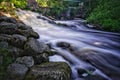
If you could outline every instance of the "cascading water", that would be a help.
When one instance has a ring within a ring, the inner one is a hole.
[[[104,80],[120,80],[120,40],[120,35],[119,33],[115,33],[109,32],[100,31],[89,29],[83,25],[84,20],[79,20],[61,21],[55,21],[55,23],[59,23],[65,25],[67,25],[67,27],[61,25],[57,25],[53,23],[49,23],[52,21],[51,20],[37,13],[32,12],[30,11],[26,11],[20,10],[16,12],[18,13],[19,19],[23,21],[26,25],[31,26],[40,36],[40,40],[43,40],[45,43],[50,45],[58,54],[55,55],[50,57],[50,61],[64,61],[68,63],[71,67],[72,71],[72,79],[70,80],[83,80],[80,78],[82,78],[90,74],[85,73],[81,74],[83,75],[78,74],[78,70],[82,68],[83,69],[90,69],[94,70],[92,74],[97,75],[99,75],[105,78]],[[62,48],[68,44],[70,44],[69,47],[70,48]],[[63,47],[59,46],[58,43],[60,43],[64,45]],[[42,17],[38,19],[38,16],[40,17]],[[44,18],[44,20],[42,19],[41,18]]]

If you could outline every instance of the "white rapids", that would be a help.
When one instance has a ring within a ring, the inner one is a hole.
[[[49,57],[50,61],[58,62],[61,61],[67,62],[71,67],[72,71],[72,79],[70,80],[81,80],[81,78],[77,72],[78,67],[79,68],[83,68],[87,66],[96,68],[96,72],[95,70],[93,74],[97,74],[105,78],[107,79],[105,80],[114,80],[114,78],[107,75],[107,71],[103,71],[107,68],[112,71],[118,71],[119,74],[120,70],[120,61],[117,60],[120,60],[120,34],[118,33],[107,32],[95,30],[89,29],[82,24],[86,20],[78,20],[60,21],[54,21],[54,23],[50,23],[49,21],[53,21],[45,17],[40,14],[34,12],[28,11],[20,10],[16,12],[20,20],[22,20],[26,25],[30,26],[40,35],[40,39],[38,40],[42,40],[47,44],[51,44],[51,47],[59,53],[57,54]],[[78,53],[73,53],[56,45],[59,42],[65,42],[69,43],[74,46],[75,46],[78,51]],[[90,53],[86,55],[83,55],[90,61],[88,62],[83,60],[80,53],[79,52],[84,52],[85,50],[88,51],[97,51],[94,55],[96,56],[93,56],[93,54],[90,55]],[[61,25],[57,25],[58,23],[63,24],[65,24],[69,27],[65,27]],[[38,16],[45,18],[45,19],[38,18]],[[83,76],[87,76],[87,74],[83,74]],[[113,56],[118,58],[112,58]],[[110,57],[108,56],[109,54],[110,56]],[[116,64],[113,63],[116,62]],[[119,66],[117,65],[118,63],[119,65]],[[109,61],[111,60],[112,62]],[[118,79],[117,77],[116,80]],[[71,27],[72,25],[72,29]],[[54,24],[55,23],[57,24]]]

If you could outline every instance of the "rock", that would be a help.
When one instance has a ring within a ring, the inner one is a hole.
[[[21,57],[17,58],[15,62],[21,64],[23,64],[29,68],[33,66],[34,65],[34,61],[33,57],[29,56],[23,56],[25,57]]]
[[[59,42],[56,44],[59,48],[60,47],[64,49],[68,49],[66,50],[73,51],[77,49],[72,45],[70,43],[64,42]]]
[[[8,48],[8,42],[3,41],[1,42],[0,43],[0,48]]]
[[[18,27],[18,29],[23,30],[32,30],[32,27],[26,25],[22,23],[17,23]]]
[[[22,35],[28,38],[31,37],[35,38],[36,39],[40,38],[39,37],[39,35],[35,32],[32,30],[18,30],[18,34]]]
[[[3,62],[3,57],[4,56],[0,55],[0,66]]]
[[[17,25],[13,23],[3,22],[1,22],[0,25],[0,33],[5,34],[10,34],[8,35],[13,34],[17,33],[18,29],[17,31]]]
[[[24,47],[25,53],[24,55],[37,56],[35,55],[40,54],[46,51],[47,45],[46,45],[42,42],[40,42],[33,38],[29,38]]]
[[[49,60],[48,56],[49,58],[48,54],[44,53],[39,55],[38,55],[34,58],[35,62],[35,64],[40,64],[44,62],[48,62]]]
[[[66,42],[58,42],[57,45],[59,47],[65,48],[69,48],[70,46],[70,44]]]
[[[4,22],[2,21],[7,22],[16,23],[18,21],[16,19],[11,17],[1,16],[0,18],[0,22]]]
[[[7,70],[8,76],[8,80],[23,80],[28,70],[28,69],[25,65],[14,63],[9,65]]]
[[[12,38],[12,36],[10,35],[4,34],[0,34],[0,41],[1,41],[5,42],[3,41],[7,42],[11,42]]]
[[[26,80],[70,80],[70,76],[71,72],[70,68],[67,63],[63,62],[46,62],[48,63],[44,63],[40,65],[36,65],[32,67],[30,71],[28,73],[25,79]]]
[[[12,36],[11,44],[15,46],[23,49],[25,47],[23,47],[25,43],[27,40],[27,38],[21,35],[15,34],[13,35]]]
[[[23,50],[13,46],[9,46],[8,48],[9,52],[9,54],[12,58],[16,58],[15,59],[23,54]]]
[[[84,76],[84,74],[91,75],[92,75],[95,70],[95,68],[91,67],[85,67],[83,68],[78,68],[78,72],[79,76]]]

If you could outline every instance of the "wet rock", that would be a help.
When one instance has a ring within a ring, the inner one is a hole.
[[[21,57],[17,58],[15,62],[21,64],[23,64],[28,67],[32,67],[34,65],[34,61],[33,57],[29,56],[23,56],[25,57]]]
[[[11,42],[12,38],[12,36],[10,35],[4,34],[0,34],[0,41]]]
[[[6,80],[23,80],[28,70],[28,69],[25,65],[14,63],[9,65],[7,70],[8,74],[8,79]]]
[[[12,34],[12,39],[11,44],[15,46],[21,48],[25,48],[23,47],[25,43],[27,40],[27,38],[21,35],[15,34],[13,36]]]
[[[32,30],[18,30],[18,34],[22,35],[28,38],[31,37],[35,38],[36,39],[40,38],[39,37],[39,35],[35,32]]]
[[[76,48],[72,45],[70,43],[64,42],[59,42],[58,41],[57,46],[62,48],[65,49],[66,49],[72,52],[76,50]]]
[[[8,42],[3,41],[1,42],[0,43],[0,48],[8,48]]]
[[[48,56],[49,58],[48,54],[44,53],[39,55],[38,55],[34,58],[35,62],[35,64],[40,64],[44,62],[48,62],[49,60]]]
[[[59,47],[65,48],[69,48],[70,46],[70,44],[66,42],[58,42],[57,45]]]
[[[16,58],[22,55],[23,54],[23,50],[13,46],[9,46],[8,48],[9,52],[9,54],[12,58]]]
[[[95,70],[95,68],[91,67],[85,67],[83,68],[78,68],[78,72],[79,76],[82,76],[80,77],[84,76],[84,74],[88,75],[92,75]]]
[[[70,67],[68,66],[69,65],[64,62],[46,62],[48,63],[44,63],[40,65],[33,66],[29,72],[28,73],[25,80],[70,80],[70,76],[71,72]]]
[[[25,53],[24,55],[28,55],[35,56],[38,54],[40,54],[46,51],[47,45],[46,45],[42,42],[40,42],[33,38],[29,38],[24,47]]]
[[[17,21],[15,18],[2,16],[0,18],[0,22],[4,22],[2,21],[7,22],[16,23]]]
[[[17,25],[13,23],[3,22],[1,23],[0,24],[0,33],[9,34],[9,35],[12,34],[17,33]]]
[[[32,27],[26,25],[22,23],[17,23],[18,27],[18,29],[23,30],[32,30]]]

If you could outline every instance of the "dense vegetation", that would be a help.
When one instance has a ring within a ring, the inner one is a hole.
[[[120,31],[120,0],[94,0],[90,3],[92,4],[86,7],[90,7],[86,9],[90,9],[88,11],[87,21],[90,22],[91,22],[95,24],[100,24],[98,25],[102,26],[103,29],[109,31]]]
[[[6,80],[4,79],[6,76],[6,72],[7,66],[11,63],[12,63],[13,60],[12,57],[9,56],[9,52],[8,49],[4,48],[0,48],[0,55],[4,56],[3,57],[3,61],[2,64],[3,62],[2,66],[0,63],[0,80]],[[3,53],[4,53],[4,54],[3,55]]]
[[[97,26],[102,26],[103,31],[104,30],[111,31],[118,31],[116,32],[120,31],[120,0],[79,0],[77,1],[82,1],[86,2],[84,4],[84,9],[86,16],[85,16],[88,22],[95,24],[99,25]],[[78,3],[71,2],[67,1],[59,0],[36,0],[38,3],[40,7],[40,9],[38,11],[43,14],[50,17],[57,19],[62,19],[60,18],[68,19],[66,14],[69,8],[69,7],[73,6],[71,7],[79,7]],[[26,0],[0,0],[0,11],[13,12],[10,14],[14,14],[14,9],[17,8],[22,8],[27,9],[27,4]],[[72,8],[71,11],[71,16],[74,17],[79,10],[76,8]]]

